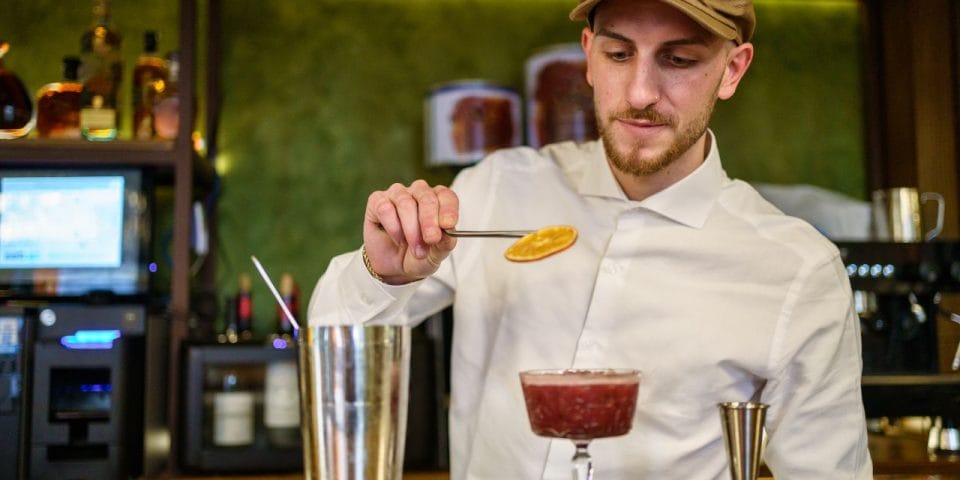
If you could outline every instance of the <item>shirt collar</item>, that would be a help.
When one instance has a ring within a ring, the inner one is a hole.
[[[688,226],[696,228],[702,227],[719,195],[723,185],[728,179],[722,168],[719,152],[713,133],[708,130],[709,150],[704,162],[689,175],[665,189],[639,202],[629,200],[614,177],[606,157],[602,142],[598,142],[597,157],[590,162],[579,189],[582,195],[613,198],[628,202],[634,206],[658,213],[663,216]]]

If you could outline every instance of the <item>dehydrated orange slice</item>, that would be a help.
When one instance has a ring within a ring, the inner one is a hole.
[[[577,240],[578,232],[574,227],[567,225],[556,225],[542,228],[520,238],[505,251],[505,256],[509,261],[521,262],[536,261],[569,248]]]

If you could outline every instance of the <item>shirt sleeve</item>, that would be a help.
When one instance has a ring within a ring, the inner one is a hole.
[[[308,325],[334,325],[368,323],[414,325],[452,303],[453,289],[439,275],[408,284],[395,286],[386,284],[374,278],[365,267],[361,254],[359,250],[334,257],[314,288],[308,307]],[[446,259],[440,270],[448,270],[450,259]]]
[[[764,458],[776,478],[793,479],[807,478],[864,480],[873,478],[861,389],[862,356],[859,319],[853,309],[849,283],[839,257],[835,256],[828,261],[811,266],[807,272],[801,272],[786,301],[772,350],[774,371],[762,394],[762,401],[769,404],[766,425],[768,437]]]

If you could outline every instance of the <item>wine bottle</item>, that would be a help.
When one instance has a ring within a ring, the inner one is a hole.
[[[167,86],[168,74],[167,62],[157,55],[157,36],[155,31],[146,31],[144,35],[144,50],[133,69],[132,82],[133,134],[135,139],[146,140],[156,138],[155,106],[160,102]]]
[[[78,81],[78,71],[80,64],[80,58],[75,56],[68,56],[63,58],[63,77],[61,81],[47,84],[40,89],[37,96],[37,122],[36,127],[39,138],[77,139],[81,138],[80,129],[80,119],[82,84]]]
[[[224,301],[224,327],[223,332],[218,335],[218,343],[237,343],[238,339],[237,314],[235,297],[231,297]]]
[[[264,424],[267,440],[271,446],[282,448],[296,447],[300,445],[300,413],[297,365],[295,360],[285,360],[268,363],[265,370],[264,387]]]
[[[293,346],[294,332],[293,326],[283,309],[278,304],[276,312],[274,332],[271,335],[271,342],[275,348],[285,348]],[[298,316],[299,300],[299,290],[291,273],[283,273],[280,278],[279,291],[282,300],[289,311],[295,318]]]
[[[121,36],[113,28],[111,22],[109,0],[93,0],[94,22],[92,27],[81,36],[82,65],[81,80],[83,87],[81,98],[80,126],[82,135],[87,139],[100,141],[116,139],[120,109],[119,94],[123,70],[121,50]]]
[[[253,325],[253,313],[252,280],[250,275],[246,273],[242,273],[239,277],[238,286],[238,291],[235,298],[237,322],[237,329],[240,341],[248,341],[252,339],[253,335],[252,327]]]
[[[254,396],[241,381],[239,372],[228,368],[223,375],[221,390],[214,394],[213,411],[213,431],[212,440],[214,445],[228,447],[242,446],[252,444],[254,440]]]
[[[265,382],[264,423],[267,439],[270,445],[279,448],[299,447],[300,435],[300,421],[297,367],[295,360],[285,360],[269,363],[266,368]],[[294,348],[294,334],[292,325],[283,309],[277,306],[275,329],[270,337],[273,347],[279,349]],[[290,273],[283,273],[280,278],[279,292],[286,307],[295,318],[298,314],[299,292],[294,279]]]

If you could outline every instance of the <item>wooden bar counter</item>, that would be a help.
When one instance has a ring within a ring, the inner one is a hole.
[[[237,476],[215,476],[193,477],[176,477],[179,479],[188,480],[298,480],[303,479],[302,475],[291,474],[293,475]],[[924,475],[875,475],[874,480],[960,480],[960,474],[954,475]],[[409,473],[404,475],[404,480],[450,480],[449,474],[442,472],[422,472],[420,473]],[[771,480],[771,477],[761,477],[761,480]]]
[[[927,452],[925,436],[917,434],[880,435],[870,434],[869,445],[873,461],[876,480],[960,480],[960,455],[932,455]],[[304,477],[300,474],[281,474],[273,475],[261,475],[156,477],[156,480],[237,480],[298,480]],[[404,475],[404,480],[450,480],[448,472],[411,472]],[[773,477],[761,477],[768,480]]]

